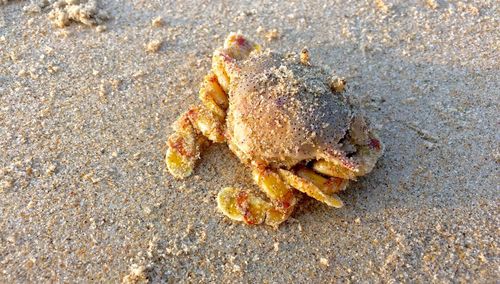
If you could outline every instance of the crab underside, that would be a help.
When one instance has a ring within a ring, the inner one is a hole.
[[[311,64],[306,49],[299,54],[281,55],[262,48],[241,34],[231,33],[226,39],[223,47],[215,51],[212,60],[212,70],[204,79],[199,95],[202,104],[190,107],[173,125],[174,133],[169,137],[166,163],[169,171],[175,178],[184,178],[190,175],[203,150],[211,143],[226,143],[242,162],[252,167],[254,181],[267,198],[253,191],[228,187],[221,190],[217,198],[218,208],[229,218],[249,224],[264,223],[276,227],[287,219],[293,211],[299,199],[299,191],[332,207],[341,208],[343,204],[336,194],[346,189],[348,182],[366,174],[372,170],[383,151],[382,143],[363,117],[353,111],[343,92],[345,81],[334,77],[326,69]]]

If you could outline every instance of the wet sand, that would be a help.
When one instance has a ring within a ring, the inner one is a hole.
[[[187,1],[171,2],[149,1],[101,1],[102,8],[112,17],[98,28],[72,22],[66,29],[53,26],[46,10],[32,15],[22,11],[28,1],[13,1],[0,6],[0,282],[99,282],[103,281],[200,282],[349,282],[497,282],[499,273],[500,255],[498,244],[499,224],[498,166],[500,159],[498,124],[500,87],[499,4],[494,1],[358,1],[262,3],[255,1]],[[279,52],[310,50],[312,61],[329,66],[348,80],[348,92],[373,121],[387,150],[372,173],[351,185],[349,190],[340,195],[346,206],[337,210],[305,197],[290,220],[276,230],[263,226],[247,226],[230,221],[217,211],[215,197],[223,186],[254,188],[250,173],[224,145],[210,146],[192,177],[177,182],[166,172],[163,156],[172,121],[191,104],[196,103],[199,85],[209,69],[211,53],[230,31],[239,31]]]

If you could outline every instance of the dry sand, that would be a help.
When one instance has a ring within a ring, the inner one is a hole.
[[[258,1],[101,1],[102,8],[112,17],[97,29],[76,22],[62,29],[52,25],[48,11],[32,14],[22,12],[28,1],[5,1],[0,10],[0,276],[1,283],[44,281],[85,282],[110,281],[197,282],[201,281],[270,283],[339,281],[368,282],[404,281],[431,282],[498,282],[500,271],[498,195],[500,63],[500,5],[494,0],[457,2],[445,0],[397,1],[289,1],[271,4]],[[163,156],[172,121],[189,105],[196,102],[199,84],[210,66],[211,51],[221,44],[227,32],[239,30],[281,52],[309,47],[312,60],[329,66],[348,79],[348,93],[357,99],[377,127],[388,149],[375,170],[341,195],[347,205],[338,211],[306,198],[290,220],[276,231],[264,226],[252,227],[230,222],[216,210],[215,196],[222,186],[252,186],[250,174],[224,145],[211,146],[192,177],[178,182],[166,173]]]

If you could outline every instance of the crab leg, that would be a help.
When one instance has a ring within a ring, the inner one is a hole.
[[[208,143],[208,140],[215,142],[224,142],[224,131],[226,111],[229,105],[227,93],[229,88],[229,69],[234,68],[234,61],[244,59],[254,50],[260,50],[260,46],[244,38],[241,34],[231,33],[226,40],[224,44],[224,48],[218,50],[214,53],[212,69],[214,70],[205,77],[199,92],[199,98],[203,104],[196,106],[191,106],[189,110],[182,115],[173,126],[174,132],[169,138],[167,143],[168,147],[165,160],[169,171],[175,178],[185,178],[191,174],[196,162],[199,158],[202,150]]]
[[[222,212],[225,215],[231,219],[237,221],[241,221],[250,224],[261,224],[266,218],[268,210],[273,207],[270,203],[259,197],[252,192],[230,187],[226,187],[218,193],[217,200],[218,207]]]
[[[358,168],[348,167],[342,160],[332,159],[328,161],[326,160],[318,160],[313,163],[313,168],[316,172],[330,176],[345,179],[355,180],[356,179]]]
[[[185,178],[191,174],[196,162],[200,157],[201,151],[208,145],[209,141],[220,142],[224,142],[224,117],[215,112],[211,111],[210,107],[216,107],[222,109],[226,105],[216,103],[223,100],[222,93],[215,93],[217,82],[210,82],[208,86],[207,79],[199,94],[205,99],[204,104],[197,106],[191,106],[189,110],[180,116],[173,126],[174,132],[169,138],[167,142],[168,147],[165,160],[169,171],[175,178]],[[213,102],[213,105],[205,102]]]
[[[325,178],[317,173],[310,169],[305,167],[301,167],[295,172],[298,176],[307,180],[314,184],[317,187],[325,194],[330,195],[343,191],[347,188],[348,180],[336,177]]]
[[[288,170],[279,169],[279,173],[283,180],[290,185],[296,189],[302,192],[315,199],[335,208],[339,208],[343,207],[343,202],[334,194],[331,195],[327,194],[322,190],[313,182],[306,178],[301,177]]]
[[[248,224],[259,224],[264,222],[272,227],[276,227],[287,219],[293,211],[298,199],[293,192],[294,190],[283,181],[279,174],[272,170],[264,167],[254,167],[253,172],[254,180],[261,190],[270,199],[267,201],[252,192],[233,188],[224,188],[218,195],[217,201],[219,209],[227,216],[232,219],[238,221],[242,221]]]
[[[347,187],[348,181],[340,178],[326,178],[305,167],[299,168],[295,173],[280,168],[277,172],[266,167],[254,166],[253,173],[254,180],[261,190],[271,201],[267,201],[252,192],[233,188],[225,188],[219,192],[217,199],[219,209],[228,217],[234,220],[244,222],[248,224],[259,224],[264,222],[268,225],[276,227],[287,219],[293,211],[298,199],[294,193],[292,187],[330,206],[338,208],[343,207],[343,202],[334,194],[343,190]]]
[[[254,181],[270,200],[274,206],[268,210],[268,214],[266,220],[266,224],[276,227],[287,219],[293,211],[298,200],[294,193],[294,190],[286,183],[284,181],[276,171],[263,167],[257,166],[252,170]]]
[[[221,87],[218,82],[217,76],[213,73],[209,73],[205,78],[199,93],[199,98],[206,107],[212,112],[222,118],[226,117],[226,110],[229,104],[227,95]]]
[[[166,163],[169,171],[175,178],[183,178],[189,176],[192,172],[195,162],[200,156],[201,151],[208,143],[208,138],[198,134],[188,116],[188,113],[185,113],[173,124],[174,132],[167,141],[168,149],[166,153]]]

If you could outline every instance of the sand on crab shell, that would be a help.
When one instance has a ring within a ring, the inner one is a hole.
[[[103,31],[75,21],[63,28],[55,27],[48,17],[48,10],[33,14],[22,11],[29,1],[7,1],[0,9],[0,282],[118,282],[123,281],[176,282],[412,282],[497,282],[500,259],[498,232],[500,224],[498,205],[498,98],[500,94],[500,63],[498,55],[498,4],[494,1],[339,1],[325,5],[325,1],[248,2],[152,1],[100,1],[99,8],[110,13]],[[229,32],[239,30],[281,53],[309,48],[311,61],[325,63],[348,81],[347,94],[362,106],[387,147],[375,170],[340,196],[347,206],[337,211],[305,197],[292,218],[276,230],[265,227],[250,227],[230,222],[216,211],[216,194],[224,186],[253,187],[250,172],[223,144],[210,146],[190,179],[175,181],[165,170],[163,156],[172,121],[190,105],[196,103],[199,84],[210,67],[210,55]],[[145,52],[146,44],[160,38],[163,45],[155,52]],[[267,42],[266,31],[274,30],[280,35]],[[151,24],[160,16],[162,25]]]

